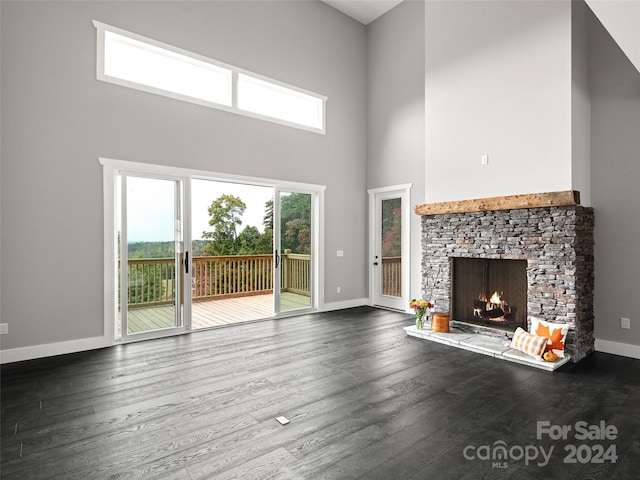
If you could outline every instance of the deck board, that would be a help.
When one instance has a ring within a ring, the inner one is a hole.
[[[192,303],[192,329],[196,330],[240,323],[273,317],[273,294],[260,295],[230,298]],[[173,305],[129,308],[129,333],[135,333],[162,328],[172,327],[174,323],[174,308]],[[287,292],[281,294],[281,310],[291,310],[310,307],[310,297]]]

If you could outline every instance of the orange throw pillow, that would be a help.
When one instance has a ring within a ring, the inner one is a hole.
[[[533,334],[547,338],[547,344],[544,350],[553,352],[561,358],[565,357],[564,353],[566,337],[570,326],[566,324],[554,323],[545,321],[536,317],[530,317],[530,330]]]

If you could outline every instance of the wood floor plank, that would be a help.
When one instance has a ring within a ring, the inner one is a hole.
[[[303,480],[502,479],[567,478],[636,479],[640,450],[640,360],[598,353],[552,374],[406,336],[402,328],[414,322],[411,315],[366,307],[262,321],[249,321],[185,335],[1,366],[1,407],[0,479],[97,479],[126,478],[187,480],[221,478]],[[541,444],[562,450],[563,444],[546,439],[536,441],[536,421],[572,425],[581,420],[596,424],[603,419],[619,428],[617,463],[566,465],[560,452],[544,469],[513,461],[504,469],[493,468],[490,462],[465,460],[461,453],[468,444],[491,444],[500,439],[511,445]],[[284,427],[274,419],[284,414],[292,422]]]

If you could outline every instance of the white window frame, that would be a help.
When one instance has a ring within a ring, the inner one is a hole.
[[[97,31],[96,76],[98,80],[162,96],[233,113],[282,125],[322,134],[326,134],[326,96],[267,77],[167,44],[94,20],[93,24]],[[230,98],[229,105],[214,102],[112,76],[105,74],[105,32],[109,32],[168,51],[175,54],[192,60],[196,63],[203,62],[212,66],[212,69],[221,69],[230,71]],[[300,123],[283,118],[252,112],[238,107],[238,80],[241,74],[263,82],[271,83],[275,89],[282,91],[289,90],[292,98],[299,97],[311,97],[321,102],[319,109],[320,118],[312,125]]]

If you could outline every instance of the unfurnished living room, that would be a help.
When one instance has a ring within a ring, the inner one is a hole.
[[[0,479],[472,479],[637,479],[640,462],[640,320],[637,311],[640,262],[640,0],[76,0],[0,0]]]

